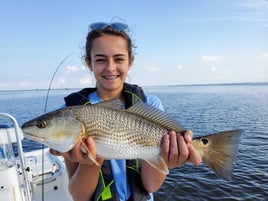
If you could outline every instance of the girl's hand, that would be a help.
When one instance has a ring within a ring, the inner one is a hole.
[[[75,146],[68,152],[62,153],[52,149],[50,149],[51,154],[59,156],[62,156],[67,160],[74,163],[87,164],[94,164],[99,165],[99,160],[96,156],[96,149],[94,141],[92,137],[89,137],[85,139],[79,139]]]
[[[183,134],[179,133],[174,133],[176,132],[172,131],[164,136],[163,139],[161,150],[161,155],[166,162],[169,168],[180,167],[186,162],[189,162],[193,164],[198,165],[202,162],[202,158],[201,157],[194,148],[191,143],[193,135],[192,131],[188,130]]]

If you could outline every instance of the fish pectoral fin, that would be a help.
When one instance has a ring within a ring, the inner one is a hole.
[[[162,173],[166,175],[169,173],[168,167],[166,163],[162,157],[158,155],[157,156],[149,159],[144,160],[153,167]]]
[[[81,143],[82,144],[81,148],[81,152],[87,154],[88,159],[92,161],[96,166],[100,166],[100,165],[94,158],[88,149],[85,143],[84,142],[83,140]]]
[[[90,159],[96,166],[100,166],[100,164],[95,160],[91,154],[88,154],[89,161]]]

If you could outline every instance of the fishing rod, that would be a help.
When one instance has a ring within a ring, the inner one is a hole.
[[[55,70],[50,81],[49,86],[47,92],[45,103],[44,113],[48,112],[47,111],[47,107],[49,95],[53,81],[57,72],[61,66],[65,61],[66,60],[73,54],[73,52],[69,54],[59,63],[59,64]]]
[[[53,74],[49,84],[45,101],[44,113],[48,112],[47,111],[47,108],[49,95],[52,85],[54,79],[57,73],[57,72],[62,65],[73,53],[72,51],[70,54],[69,54],[64,58],[62,60],[58,65]],[[42,201],[44,201],[44,193],[45,195],[44,190],[45,192],[44,187],[44,162],[45,158],[44,160],[44,154],[45,156],[44,151],[45,146],[46,145],[42,144]]]

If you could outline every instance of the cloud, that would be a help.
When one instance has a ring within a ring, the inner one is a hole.
[[[215,72],[217,68],[214,66],[211,67],[211,72],[214,73]]]
[[[259,73],[257,76],[259,80],[260,78],[261,80],[266,77],[264,75],[264,74]]]
[[[240,1],[233,1],[233,3],[228,6],[232,6],[235,12],[231,12],[226,15],[216,14],[218,15],[208,17],[195,19],[195,20],[200,21],[219,22],[223,21],[228,22],[236,22],[238,23],[242,22],[246,22],[254,24],[263,27],[267,28],[268,26],[268,20],[267,16],[268,10],[268,1],[266,0],[244,0]]]
[[[212,62],[219,61],[223,59],[223,57],[221,56],[201,56],[201,59],[205,61]]]
[[[257,23],[262,26],[267,28],[268,24],[267,16],[268,8],[268,1],[266,0],[254,0],[256,1],[249,0],[245,0],[238,3],[237,2],[237,6],[248,11],[241,14],[240,15],[240,19],[246,21]]]
[[[261,53],[259,57],[262,59],[266,60],[267,58],[268,60],[268,52],[264,53]]]
[[[268,1],[266,0],[254,0],[256,1],[248,0],[244,0],[246,1],[240,2],[236,5],[243,7],[250,8],[258,9],[257,8],[263,9],[268,8]]]
[[[151,73],[156,73],[160,71],[161,70],[157,67],[156,67],[150,66],[152,67],[147,67],[146,70],[147,71]]]
[[[92,77],[88,76],[86,77],[84,77],[80,79],[80,84],[83,85],[88,85],[93,84],[94,80]]]
[[[84,71],[88,70],[88,67],[84,66],[81,67],[82,71]]]
[[[19,83],[19,87],[20,86],[24,88],[27,88],[31,85],[30,82],[26,81],[20,81]]]
[[[63,85],[65,84],[65,79],[63,78],[59,78],[58,80],[58,84]]]
[[[76,66],[67,66],[66,70],[67,68],[67,71],[72,72],[76,72],[80,71],[80,68]]]
[[[180,64],[179,66],[178,64],[178,70],[182,70],[183,68],[184,67]]]

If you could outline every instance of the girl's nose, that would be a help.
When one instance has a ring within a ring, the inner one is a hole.
[[[116,64],[113,59],[109,59],[107,65],[107,69],[111,71],[115,70],[116,66]]]

